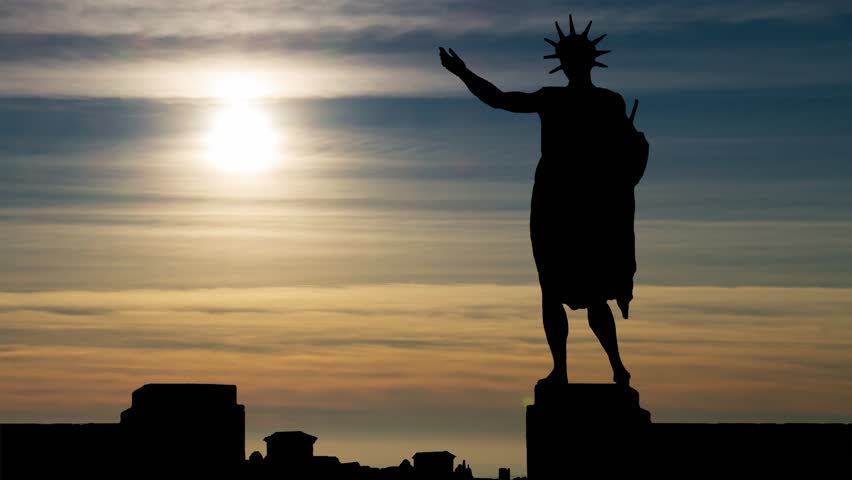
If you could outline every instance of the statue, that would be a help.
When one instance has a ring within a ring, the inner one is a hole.
[[[573,309],[587,308],[589,324],[609,358],[615,384],[628,385],[631,378],[619,355],[615,321],[607,301],[615,299],[624,319],[628,318],[636,267],[633,223],[635,206],[634,189],[644,172],[648,154],[648,144],[643,134],[633,127],[637,101],[629,118],[626,114],[624,100],[620,94],[592,85],[591,68],[607,66],[596,60],[609,50],[597,50],[597,45],[606,35],[590,40],[588,36],[592,22],[578,35],[569,15],[570,33],[566,37],[556,22],[559,42],[545,38],[556,50],[543,58],[557,58],[561,63],[549,73],[562,70],[570,82],[565,87],[544,87],[533,93],[504,92],[472,72],[452,49],[439,48],[442,66],[461,79],[474,95],[489,106],[517,113],[537,113],[541,121],[541,157],[536,168],[530,215],[530,234],[542,295],[542,310],[545,333],[553,358],[553,370],[540,383],[567,383],[566,349],[568,325],[563,303]]]

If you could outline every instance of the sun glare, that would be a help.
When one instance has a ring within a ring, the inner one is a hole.
[[[268,119],[256,105],[240,103],[226,106],[219,112],[209,133],[208,144],[208,159],[221,170],[237,173],[251,173],[264,170],[273,165],[277,157],[278,138],[276,133],[272,128]]]
[[[212,83],[211,89],[214,97],[222,99],[229,102],[237,102],[257,99],[268,96],[269,92],[267,88],[259,81],[251,75],[241,75],[232,74],[220,76]]]
[[[248,88],[252,83],[247,80],[232,80],[224,83],[219,94],[224,103],[221,109],[217,112],[207,138],[207,158],[214,165],[225,172],[245,174],[263,171],[273,166],[278,157],[279,137],[270,120],[256,100],[252,98],[257,91],[256,87]]]

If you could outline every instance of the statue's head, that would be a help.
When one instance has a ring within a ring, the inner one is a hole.
[[[569,23],[570,31],[568,36],[564,34],[556,21],[556,27],[559,37],[558,43],[545,37],[545,41],[554,46],[555,53],[544,56],[545,59],[558,58],[561,64],[548,73],[553,73],[562,70],[569,79],[576,78],[588,74],[593,67],[604,67],[608,66],[597,61],[598,57],[609,52],[609,50],[597,50],[596,46],[607,34],[602,35],[593,40],[589,40],[588,36],[592,22],[590,21],[587,26],[581,34],[576,33],[571,15],[569,15]]]

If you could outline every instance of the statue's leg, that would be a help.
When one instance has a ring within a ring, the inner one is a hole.
[[[568,332],[568,325],[567,316],[563,306],[558,297],[542,289],[542,310],[544,327],[547,340],[553,359],[553,369],[546,379],[546,380],[567,382],[567,370],[566,347]]]
[[[624,384],[629,384],[630,375],[624,366],[621,359],[618,348],[616,328],[614,317],[608,305],[605,301],[601,301],[588,306],[588,315],[589,325],[600,342],[608,357],[613,371],[615,383]]]

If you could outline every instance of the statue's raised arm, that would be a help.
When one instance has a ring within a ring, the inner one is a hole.
[[[468,69],[465,64],[451,47],[448,52],[443,47],[439,47],[440,57],[442,65],[449,71],[460,78],[474,95],[486,104],[492,107],[518,113],[534,113],[538,111],[538,103],[536,94],[520,92],[504,92],[488,81],[480,77]]]

